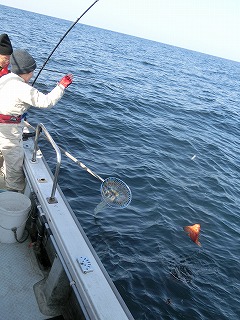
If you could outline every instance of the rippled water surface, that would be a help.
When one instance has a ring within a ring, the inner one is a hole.
[[[78,24],[63,41],[39,77],[35,86],[46,93],[66,72],[72,72],[75,77],[74,82],[66,92],[62,100],[51,110],[44,112],[31,108],[28,119],[33,125],[43,122],[59,145],[76,157],[104,179],[111,176],[124,180],[132,190],[133,198],[129,207],[121,210],[108,207],[94,217],[94,209],[101,202],[100,182],[67,158],[63,159],[60,184],[85,231],[106,268],[136,320],[181,319],[239,319],[240,315],[239,209],[240,175],[239,146],[240,67],[239,63],[109,31]],[[14,48],[25,48],[35,57],[40,68],[60,39],[70,26],[72,22],[0,6],[2,14],[1,21],[1,33],[6,32],[10,35]],[[201,224],[200,247],[193,243],[182,228],[196,223]],[[55,156],[44,143],[42,147],[51,166]]]

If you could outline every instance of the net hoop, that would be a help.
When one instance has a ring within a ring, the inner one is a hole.
[[[128,187],[126,183],[119,179],[114,177],[109,177],[102,182],[101,187],[101,192],[102,198],[110,207],[123,208],[127,207],[130,203],[132,199],[132,196],[130,188]]]

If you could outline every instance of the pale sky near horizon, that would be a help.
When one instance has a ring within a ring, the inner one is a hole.
[[[84,16],[79,22],[101,28],[137,36],[148,39],[221,57],[240,62],[240,48],[239,44],[240,34],[240,0],[99,0]],[[95,0],[43,0],[39,1],[29,0],[1,0],[0,4],[18,8],[51,16],[62,18],[74,22]]]

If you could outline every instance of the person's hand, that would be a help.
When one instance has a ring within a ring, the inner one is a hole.
[[[60,81],[59,84],[63,85],[66,89],[70,84],[71,84],[73,80],[73,75],[71,74],[67,74],[69,75],[65,75]]]

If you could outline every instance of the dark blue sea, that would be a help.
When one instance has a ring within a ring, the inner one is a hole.
[[[67,89],[63,98],[53,109],[46,111],[30,108],[27,120],[33,125],[42,122],[59,145],[103,178],[116,177],[124,181],[132,190],[132,203],[125,209],[107,207],[94,217],[94,209],[101,202],[100,181],[89,174],[66,157],[63,158],[59,183],[76,215],[108,272],[136,320],[197,320],[201,319],[240,320],[240,161],[239,157],[240,141],[239,137],[240,77],[240,63],[144,39],[84,25],[79,23],[69,33],[52,56],[34,86],[46,94],[68,71],[74,74],[74,83]],[[37,59],[38,71],[60,39],[73,22],[1,6],[0,33],[8,33],[15,48],[25,48]],[[202,247],[197,246],[184,232],[183,226],[201,224],[200,240]],[[50,166],[54,168],[55,156],[49,145],[42,141],[41,146]]]

